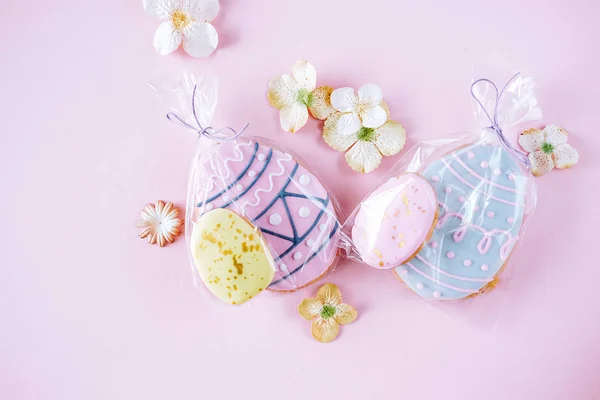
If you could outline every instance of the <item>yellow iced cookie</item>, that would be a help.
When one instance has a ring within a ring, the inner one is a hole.
[[[223,301],[230,304],[242,304],[266,288],[272,280],[274,275],[274,261],[260,232],[245,220],[232,211],[218,208],[203,214],[194,225],[191,240],[191,253],[196,267],[203,282],[213,294]]]

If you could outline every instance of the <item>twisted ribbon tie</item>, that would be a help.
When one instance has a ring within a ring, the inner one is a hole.
[[[516,73],[513,77],[510,78],[504,86],[501,91],[498,91],[498,87],[491,80],[484,78],[474,81],[471,86],[471,95],[486,115],[491,123],[488,129],[493,129],[496,133],[501,143],[509,153],[528,168],[530,167],[530,161],[526,155],[512,146],[508,141],[499,125],[497,118],[499,102],[508,86],[520,73]],[[493,117],[492,117],[479,98],[474,94],[474,87],[481,82],[485,82],[490,84],[494,88],[496,95]]]
[[[167,119],[172,122],[178,123],[196,132],[199,136],[203,136],[212,140],[219,141],[224,141],[233,140],[240,136],[250,124],[248,122],[239,132],[229,126],[216,130],[210,126],[203,128],[197,115],[195,101],[196,97],[197,85],[194,85],[192,97],[192,111],[197,127],[189,124],[174,112],[170,112],[166,114]]]

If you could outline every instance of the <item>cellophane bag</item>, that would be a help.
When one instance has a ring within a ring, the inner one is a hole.
[[[240,131],[228,127],[216,130],[210,126],[217,101],[217,79],[198,77],[188,73],[181,73],[176,79],[164,80],[150,85],[160,99],[170,108],[169,119],[198,134],[197,150],[190,168],[185,225],[186,238],[190,255],[195,284],[204,288],[225,303],[239,305],[264,292],[291,292],[311,284],[333,269],[338,259],[340,227],[338,219],[338,203],[304,162],[289,149],[282,149],[264,138],[247,136],[244,132],[248,125]]]
[[[496,320],[503,303],[511,274],[529,219],[536,205],[537,189],[525,155],[510,145],[504,134],[524,122],[540,119],[541,113],[534,95],[532,79],[520,75],[503,73],[493,79],[475,78],[471,87],[475,115],[482,126],[479,132],[462,132],[443,136],[439,139],[418,143],[404,155],[377,187],[359,205],[344,224],[341,245],[349,257],[377,269],[390,271],[411,292],[451,312],[458,311],[473,321],[486,325]]]

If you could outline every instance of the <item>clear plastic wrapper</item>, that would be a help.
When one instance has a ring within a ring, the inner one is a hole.
[[[215,79],[200,78],[183,72],[176,80],[166,80],[150,85],[171,110],[167,115],[170,120],[198,133],[198,148],[190,169],[186,213],[185,228],[195,282],[226,303],[239,305],[266,291],[279,292],[290,292],[311,284],[333,269],[338,259],[340,227],[338,220],[338,203],[322,184],[320,180],[299,157],[289,150],[274,145],[264,138],[246,136],[246,127],[239,131],[228,127],[216,131],[210,124],[217,100],[217,83]]]
[[[507,141],[503,133],[520,123],[539,119],[541,115],[533,90],[533,80],[518,74],[505,74],[497,79],[476,79],[471,87],[475,114],[482,127],[480,132],[451,134],[436,140],[419,143],[406,153],[377,187],[358,206],[344,225],[341,244],[349,257],[377,269],[390,270],[409,289],[424,299],[439,304],[475,303],[475,299],[490,297],[479,310],[494,317],[498,315],[509,278],[530,217],[536,205],[537,192],[534,179],[529,170],[527,157]],[[493,301],[489,294],[498,294]]]

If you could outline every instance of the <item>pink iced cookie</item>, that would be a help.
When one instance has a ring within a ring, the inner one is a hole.
[[[277,270],[268,289],[275,291],[293,291],[308,285],[323,276],[336,261],[338,253],[339,226],[333,201],[320,181],[289,154],[252,140],[236,140],[222,143],[215,148],[206,159],[200,160],[194,179],[198,181],[198,189],[194,196],[194,202],[197,206],[195,219],[204,213],[216,208],[227,208],[244,217],[261,230],[272,252]]]
[[[373,267],[380,269],[387,269],[396,267],[406,262],[414,256],[432,233],[437,217],[437,201],[435,192],[428,182],[417,174],[407,173],[392,178],[373,192],[361,205],[356,217],[352,231],[352,239],[364,262]]]

